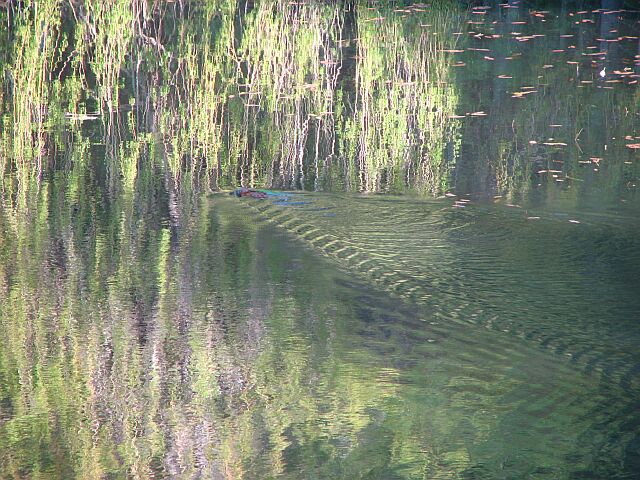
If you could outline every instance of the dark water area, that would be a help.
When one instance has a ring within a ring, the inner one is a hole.
[[[228,479],[640,479],[640,141],[640,13],[635,2],[286,2],[66,2],[49,1],[0,6],[0,59],[3,69],[0,133],[0,478],[57,479],[175,478]],[[265,199],[239,198],[228,193],[238,186],[268,189]]]

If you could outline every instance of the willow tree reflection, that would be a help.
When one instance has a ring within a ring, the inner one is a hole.
[[[449,118],[454,115],[457,105],[457,95],[450,66],[450,59],[445,50],[453,48],[457,37],[453,34],[461,28],[461,18],[454,6],[441,6],[424,13],[408,10],[400,12],[389,9],[359,10],[357,30],[358,34],[355,81],[355,104],[352,117],[348,116],[342,120],[346,133],[343,139],[345,152],[356,152],[355,170],[359,189],[367,191],[414,189],[431,195],[441,192],[447,186],[449,170],[455,165],[456,123]],[[346,155],[342,161],[348,165],[353,159]],[[348,144],[354,141],[358,142],[354,147]]]
[[[47,19],[44,23],[29,15],[31,6],[25,6],[13,22],[28,44],[14,39],[19,54],[9,60],[16,78],[29,74],[34,82],[19,81],[34,88],[25,95],[11,94],[17,105],[12,112],[12,124],[25,130],[15,132],[3,165],[34,163],[23,147],[37,140],[32,150],[41,157],[46,152],[44,140],[52,125],[60,125],[65,114],[74,121],[81,120],[92,104],[103,117],[105,142],[113,145],[121,139],[121,110],[132,111],[131,125],[140,133],[157,132],[168,165],[177,179],[186,171],[206,177],[210,187],[242,185],[324,189],[339,187],[361,191],[400,190],[407,188],[433,195],[443,192],[457,152],[456,125],[452,119],[458,99],[446,50],[454,45],[463,18],[454,3],[442,2],[426,10],[418,7],[397,11],[390,8],[318,3],[282,4],[275,1],[243,6],[228,0],[176,9],[158,5],[147,11],[137,1],[100,5],[88,2],[65,8],[52,0],[36,11]],[[37,35],[46,37],[50,49],[41,53]],[[160,28],[159,17],[174,25],[172,33]],[[41,114],[23,116],[37,100]],[[132,25],[124,34],[120,25]],[[22,58],[34,58],[31,67]],[[39,177],[43,167],[35,168]]]
[[[208,201],[181,189],[177,213],[167,209],[168,192],[157,174],[142,169],[112,185],[93,160],[80,162],[78,156],[88,154],[80,141],[72,170],[42,181],[39,189],[30,190],[27,203],[15,209],[2,208],[0,327],[0,364],[2,416],[0,423],[0,463],[5,474],[46,478],[120,476],[139,478],[162,475],[262,478],[279,475],[297,476],[287,465],[303,470],[329,456],[334,459],[322,467],[325,477],[363,468],[368,451],[363,436],[374,440],[381,427],[396,439],[394,449],[388,439],[373,448],[383,455],[370,471],[393,472],[411,458],[420,465],[430,460],[415,453],[426,448],[435,457],[431,436],[409,434],[416,426],[384,422],[383,410],[395,401],[398,386],[378,380],[396,375],[376,354],[365,350],[352,357],[344,347],[350,335],[348,303],[335,304],[331,277],[315,277],[314,289],[300,288],[300,277],[318,260],[305,251],[295,253],[271,232],[261,232],[237,216],[236,205]],[[137,147],[125,150],[123,161],[149,165],[143,140]],[[299,275],[285,263],[303,262]],[[307,334],[301,334],[299,320],[307,324]]]

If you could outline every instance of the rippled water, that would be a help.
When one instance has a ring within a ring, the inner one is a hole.
[[[273,478],[636,478],[638,470],[639,384],[638,323],[638,223],[564,212],[539,212],[539,221],[522,209],[468,202],[460,209],[452,199],[429,200],[384,196],[292,193],[265,200],[239,199],[223,194],[182,200],[178,211],[152,213],[150,202],[132,208],[126,198],[108,202],[110,213],[95,225],[90,220],[95,204],[70,205],[55,182],[40,200],[49,204],[49,216],[20,226],[3,214],[4,319],[2,358],[2,455],[4,471],[46,477],[138,475]]]
[[[249,201],[262,217],[290,231],[310,249],[332,259],[351,279],[346,285],[358,291],[360,282],[373,285],[382,292],[368,291],[357,296],[356,317],[367,325],[357,329],[391,362],[409,375],[408,388],[425,401],[431,395],[445,395],[432,414],[448,417],[466,447],[455,453],[464,465],[466,474],[489,478],[533,475],[552,476],[635,477],[637,457],[633,450],[638,441],[639,340],[638,309],[638,221],[623,224],[578,213],[547,212],[534,221],[527,211],[467,203],[463,211],[450,202],[411,200],[400,198],[291,195],[282,203]]]
[[[640,373],[634,361],[639,327],[635,313],[640,305],[637,289],[637,273],[640,267],[639,223],[637,219],[609,218],[577,212],[531,212],[521,208],[475,205],[470,202],[434,202],[388,197],[309,197],[305,206],[294,201],[254,205],[263,216],[293,232],[298,237],[358,275],[395,295],[424,306],[434,315],[448,322],[469,322],[531,340],[566,356],[590,369],[607,368],[598,361],[617,362],[630,355],[625,381]]]
[[[640,16],[624,0],[541,2],[440,2],[431,6],[408,2],[156,2],[120,1],[110,15],[84,15],[80,0],[56,11],[56,2],[42,0],[36,10],[27,1],[0,9],[0,44],[12,53],[0,57],[6,72],[0,127],[0,478],[67,479],[165,478],[242,479],[640,479],[640,131],[638,81]],[[275,189],[263,200],[228,195],[237,185]],[[124,23],[136,24],[128,38]]]

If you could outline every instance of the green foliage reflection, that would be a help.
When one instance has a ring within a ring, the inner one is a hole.
[[[390,8],[319,2],[286,3],[271,1],[248,4],[229,1],[179,3],[112,0],[106,3],[87,0],[66,4],[53,0],[9,6],[11,86],[7,100],[13,103],[2,131],[5,142],[1,164],[4,172],[19,166],[23,176],[42,178],[43,166],[54,163],[56,155],[68,147],[61,132],[50,138],[53,129],[76,129],[96,116],[103,119],[103,135],[111,144],[122,138],[120,111],[132,111],[131,135],[151,133],[164,150],[165,161],[177,180],[187,171],[203,179],[213,188],[237,185],[326,189],[338,186],[357,191],[400,190],[406,187],[434,195],[447,186],[447,173],[455,161],[455,126],[450,119],[458,100],[444,49],[451,47],[462,18],[455,2],[441,2],[427,10],[415,8],[409,17]],[[434,26],[415,36],[427,23]]]

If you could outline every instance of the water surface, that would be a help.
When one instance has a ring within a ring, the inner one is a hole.
[[[640,136],[638,104],[639,18],[628,2],[442,2],[436,5],[401,3],[159,2],[145,9],[128,0],[85,16],[78,1],[74,12],[45,1],[34,11],[25,3],[2,13],[5,85],[1,99],[0,192],[0,477],[4,478],[579,479],[632,479],[640,473],[640,206],[637,195]],[[272,188],[276,193],[265,200],[232,197],[227,191],[239,185]]]

